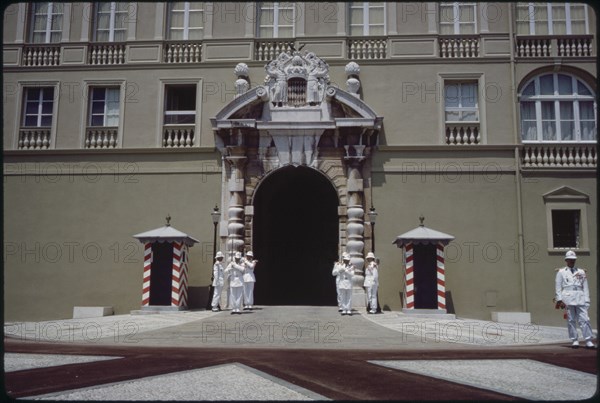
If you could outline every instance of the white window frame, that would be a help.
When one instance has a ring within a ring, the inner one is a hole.
[[[453,5],[453,15],[452,22],[450,23],[442,20],[442,16],[438,9],[440,28],[440,34],[441,32],[441,25],[453,25],[453,35],[476,35],[478,32],[478,27],[477,23],[478,13],[477,15],[478,10],[477,3],[473,2],[469,2],[465,3],[461,2],[444,2],[439,5]],[[473,22],[460,22],[461,7],[472,7]],[[466,34],[461,32],[461,25],[467,25],[472,23],[473,27],[473,33]]]
[[[34,86],[24,87],[24,97],[23,101],[25,106],[23,109],[21,124],[21,128],[43,128],[52,127],[54,117],[52,112],[49,114],[43,114],[43,104],[49,101],[44,101],[44,91],[47,89],[52,88],[53,90],[52,98],[50,102],[52,102],[52,109],[54,109],[54,95],[55,88],[52,86],[46,86],[42,87]],[[37,112],[33,115],[29,116],[35,116],[37,121],[35,125],[31,126],[26,126],[27,112],[27,105],[29,101],[33,101],[37,103]],[[40,91],[39,95],[37,100],[33,100],[29,99],[29,90],[33,89],[39,89]],[[52,118],[51,122],[49,126],[43,126],[41,121],[44,116],[49,116]]]
[[[482,72],[464,73],[455,73],[443,72],[438,74],[436,94],[438,94],[439,114],[439,132],[445,132],[446,128],[445,84],[450,82],[454,83],[461,82],[477,82],[477,103],[479,110],[479,130],[480,140],[479,144],[487,144],[486,100],[489,98],[486,92],[486,83],[484,74]],[[489,102],[496,100],[490,90]],[[477,122],[462,121],[466,124],[474,124]],[[462,123],[450,121],[449,124]],[[439,141],[443,141],[442,136]]]
[[[444,117],[445,123],[480,123],[479,96],[480,91],[479,88],[479,83],[475,80],[462,80],[458,81],[452,80],[446,80],[444,83]],[[475,90],[476,94],[475,107],[466,107],[461,105],[463,88],[465,84],[475,84],[476,88]],[[446,119],[446,112],[450,111],[461,112],[465,111],[472,112],[476,112],[477,116],[477,120],[466,121],[464,120],[457,120],[455,121]],[[450,107],[446,106],[446,86],[449,85],[458,86],[458,92],[459,106],[455,107]]]
[[[127,84],[126,80],[84,80],[83,91],[84,91],[86,104],[83,113],[81,121],[81,134],[80,147],[85,149],[86,132],[88,127],[92,127],[87,123],[91,123],[91,88],[102,87],[119,87],[119,117],[116,148],[121,148],[123,140],[123,128],[125,117],[126,92]],[[101,126],[92,126],[95,127],[103,127]],[[134,102],[133,98],[130,102]],[[114,126],[106,126],[110,128]]]
[[[552,73],[543,73],[529,80],[522,88],[523,92],[533,81],[535,88],[534,96],[521,94],[519,98],[520,132],[522,143],[595,143],[598,139],[590,140],[581,140],[580,115],[579,101],[594,101],[594,120],[597,128],[597,105],[594,92],[584,81],[574,75],[564,72],[556,72]],[[521,102],[535,102],[536,126],[537,139],[533,140],[529,140],[523,139],[523,119],[521,116]],[[574,139],[562,140],[561,132],[560,105],[561,100],[563,102],[568,101],[573,103],[573,115],[575,131],[574,135]],[[542,102],[550,102],[554,102],[554,120],[556,128],[556,140],[544,140],[543,135]],[[558,95],[558,74],[570,77],[573,90],[573,94],[569,95]],[[540,78],[548,75],[552,75],[553,79],[554,95],[540,95]],[[578,83],[582,84],[589,90],[592,95],[578,95]]]
[[[109,25],[108,29],[104,28],[101,30],[108,30],[109,36],[108,42],[115,42],[114,38],[115,34],[115,22],[117,11],[117,2],[109,2],[110,4]],[[100,11],[98,7],[95,7],[94,14],[94,41],[98,42],[97,41],[99,26],[98,28],[99,19],[99,15]],[[125,35],[127,36],[129,34],[129,18],[127,18],[124,24]],[[125,3],[128,4],[128,9],[125,11],[129,17],[130,12],[129,7],[129,3]],[[128,39],[127,37],[124,41]],[[122,10],[118,12],[122,12]]]
[[[176,28],[176,30],[183,30],[183,36],[182,40],[189,40],[189,33],[190,29],[198,30],[201,31],[200,39],[204,38],[204,25],[197,27],[190,27],[189,23],[190,13],[192,11],[199,11],[202,17],[202,21],[204,21],[204,3],[203,1],[200,9],[191,9],[191,2],[184,2],[183,17],[184,15],[183,28]],[[174,3],[167,3],[168,9],[168,15],[167,36],[169,40],[173,40],[171,37],[171,32],[173,31],[172,22],[172,16]],[[176,11],[181,12],[181,9]]]
[[[273,8],[263,6],[265,2],[259,2],[257,5],[257,10],[258,16],[256,25],[257,29],[256,35],[259,39],[260,37],[261,28],[271,27],[273,35],[272,38],[275,39],[279,38],[279,27],[283,24],[280,24],[279,19],[279,12],[280,8],[287,9],[291,7],[280,7],[281,3],[287,4],[291,4],[292,12],[292,21],[291,25],[292,29],[292,33],[291,38],[294,38],[296,34],[296,7],[297,7],[295,2],[273,2]],[[273,24],[261,24],[261,18],[264,9],[273,9]],[[284,26],[290,26],[289,24]]]
[[[166,93],[167,86],[174,85],[196,85],[196,113],[194,127],[194,131],[195,133],[193,146],[198,146],[200,143],[200,134],[202,107],[202,100],[203,80],[200,78],[162,78],[160,81],[160,93],[157,99],[157,111],[161,111],[163,113],[157,113],[157,117],[156,126],[157,130],[156,135],[156,147],[163,148],[163,135],[165,111]]]
[[[18,145],[20,129],[25,127],[22,125],[24,110],[24,102],[25,92],[27,88],[53,87],[54,88],[52,120],[49,149],[55,148],[57,131],[58,111],[58,107],[60,99],[59,82],[57,81],[35,81],[19,80],[17,83],[17,95],[19,100],[17,113],[18,119],[14,119],[14,126],[13,149],[18,149]]]
[[[43,43],[47,44],[52,43],[60,43],[62,40],[62,35],[63,27],[65,23],[65,8],[66,4],[61,3],[63,9],[61,13],[54,13],[54,10],[56,2],[47,2],[48,6],[48,9],[45,15],[46,19],[46,24],[43,32],[45,33],[45,38],[43,42],[36,42],[34,41],[36,30],[35,32],[35,27],[36,11],[42,3],[35,3],[31,4],[30,34],[31,43]],[[52,30],[52,21],[54,15],[62,15],[62,20],[60,26],[58,30]],[[57,41],[53,42],[51,41],[53,32],[60,32],[60,37]]]
[[[535,3],[531,2],[527,2],[528,7],[529,25],[529,35],[541,35],[535,33]],[[553,24],[552,7],[562,3],[546,3],[548,17],[546,21],[548,33],[547,35],[554,35],[553,30]],[[571,14],[571,3],[564,3],[565,11],[566,35],[572,35]],[[584,9],[585,27],[585,35],[589,35],[589,23],[588,6],[582,3],[578,3],[577,6],[583,5]],[[515,6],[516,7],[520,4],[524,4],[518,2]]]
[[[370,36],[371,26],[379,26],[383,25],[383,35],[386,35],[387,31],[387,6],[385,1],[382,6],[374,6],[370,5],[374,2],[362,2],[362,6],[354,6],[355,1],[348,4],[349,24],[349,32],[352,32],[352,27],[357,26],[362,26],[363,30],[362,36]],[[383,24],[369,24],[370,19],[369,16],[371,8],[383,8]],[[358,9],[362,7],[363,15],[363,19],[360,23],[358,22],[353,22],[352,17],[352,9]]]

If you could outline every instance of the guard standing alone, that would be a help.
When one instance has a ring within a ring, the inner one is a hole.
[[[363,284],[366,289],[367,293],[367,305],[369,305],[368,314],[375,314],[377,309],[377,302],[378,280],[378,265],[375,256],[373,252],[369,252],[366,257],[367,261],[367,266],[365,270],[365,279]]]
[[[589,288],[586,273],[583,269],[575,267],[577,257],[574,251],[568,250],[565,255],[566,267],[558,269],[555,280],[555,294],[556,308],[566,308],[568,325],[568,334],[572,342],[572,347],[576,348],[579,346],[578,335],[576,326],[578,322],[586,343],[586,348],[594,348],[596,347],[592,341],[593,334],[588,315],[588,310],[590,303]]]
[[[213,298],[211,304],[213,312],[217,312],[220,310],[219,308],[222,290],[224,285],[224,268],[222,263],[224,256],[222,252],[218,251],[215,256],[215,262],[213,268]]]

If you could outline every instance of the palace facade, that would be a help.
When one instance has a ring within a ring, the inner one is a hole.
[[[591,318],[597,315],[597,188],[597,67],[596,18],[593,8],[579,3],[422,3],[139,2],[61,3],[13,3],[4,9],[3,55],[4,279],[4,312],[6,321],[70,318],[75,306],[111,306],[118,315],[141,308],[146,247],[132,236],[164,225],[168,214],[171,226],[199,242],[187,248],[187,308],[204,309],[211,280],[213,252],[253,251],[257,263],[256,305],[335,305],[335,282],[330,271],[342,252],[349,252],[356,267],[355,306],[365,306],[361,283],[366,253],[374,251],[380,262],[379,303],[383,310],[420,309],[453,312],[459,317],[490,320],[493,312],[527,313],[533,323],[562,326],[565,321],[553,305],[555,268],[563,266],[566,250],[576,251],[579,266],[587,269],[592,298]],[[395,238],[416,228],[433,229],[454,238],[428,252],[415,240],[414,278],[406,274],[413,256]],[[152,279],[170,289],[169,277]],[[211,215],[216,206],[221,214],[214,226]]]

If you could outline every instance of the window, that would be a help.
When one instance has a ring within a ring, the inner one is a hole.
[[[129,3],[125,2],[102,2],[96,4],[95,33],[95,41],[100,42],[116,42],[125,41],[126,37],[128,17],[129,13]]]
[[[350,35],[354,36],[385,35],[385,6],[383,2],[351,2],[349,5],[350,11],[349,15],[350,19]]]
[[[478,97],[478,87],[477,82],[446,82],[444,86],[445,108],[445,119],[447,123],[466,122],[479,122]]]
[[[523,88],[520,99],[521,125],[521,136],[523,141],[562,141],[569,142],[596,141],[596,111],[594,94],[582,81],[573,76],[559,73],[553,73],[535,77]]]
[[[54,87],[44,87],[40,88],[24,88],[24,104],[22,122],[22,127],[41,127],[48,128],[52,126],[54,91]]]
[[[168,38],[172,40],[197,40],[203,38],[203,2],[175,2],[173,3],[168,3],[169,7],[168,28],[169,26]]]
[[[516,7],[517,35],[577,35],[588,34],[588,12],[585,4],[569,3],[517,3]]]
[[[564,186],[553,191],[543,195],[544,202],[546,206],[547,227],[548,239],[548,247],[550,251],[568,249],[589,250],[587,215],[587,207],[590,202],[589,195],[567,186]]]
[[[258,5],[257,10],[259,14],[258,19],[258,29],[257,36],[261,38],[289,38],[294,36],[295,3],[273,2],[260,2]]]
[[[476,3],[465,3],[453,2],[451,3],[440,3],[439,10],[440,34],[445,35],[470,34],[476,34]]]
[[[196,116],[196,85],[182,84],[176,85],[169,85],[165,87],[165,109],[164,124],[186,124],[191,125],[195,124]]]
[[[62,36],[63,14],[63,3],[56,3],[50,2],[48,3],[32,3],[31,10],[30,39],[32,43],[56,43],[61,41]]]
[[[116,87],[93,87],[90,89],[89,120],[89,126],[96,127],[115,127],[119,125],[120,93],[120,89]]]
[[[580,210],[552,210],[552,226],[553,246],[556,248],[579,248],[580,242]]]

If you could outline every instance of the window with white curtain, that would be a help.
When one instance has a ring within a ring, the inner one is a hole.
[[[169,8],[168,21],[168,37],[172,40],[198,40],[203,38],[203,13],[204,11],[202,2],[175,2],[167,4]]]
[[[470,34],[476,34],[477,30],[476,25],[476,3],[442,2],[439,6],[439,12],[440,34],[445,35]]]
[[[381,2],[351,2],[348,4],[349,10],[349,31],[351,36],[378,36],[385,35],[386,26],[385,23],[385,3]]]
[[[586,4],[576,3],[527,3],[523,2],[516,5],[516,13],[517,35],[579,35],[588,34],[588,10]]]
[[[258,2],[257,9],[258,17],[257,36],[261,38],[290,38],[295,35],[294,31],[295,11],[296,7],[295,3],[287,2]]]
[[[22,127],[51,127],[52,125],[54,94],[54,87],[32,87],[24,89],[24,104],[22,120]]]
[[[62,37],[63,15],[63,3],[45,2],[47,3],[32,3],[31,8],[30,37],[31,43],[55,43],[60,42]]]
[[[120,89],[117,87],[90,87],[89,116],[89,126],[110,127],[115,127],[119,125],[120,93]]]
[[[120,42],[126,40],[128,18],[130,17],[130,10],[128,2],[102,2],[100,3],[96,3],[95,24],[95,41],[100,42]]]
[[[535,77],[524,86],[520,98],[521,126],[521,137],[524,142],[532,141],[565,142],[596,141],[596,108],[595,97],[590,88],[574,76],[561,73],[552,73]]]
[[[468,122],[479,122],[478,93],[478,86],[476,81],[470,82],[456,82],[450,81],[444,83],[445,111],[445,119],[446,123]]]

